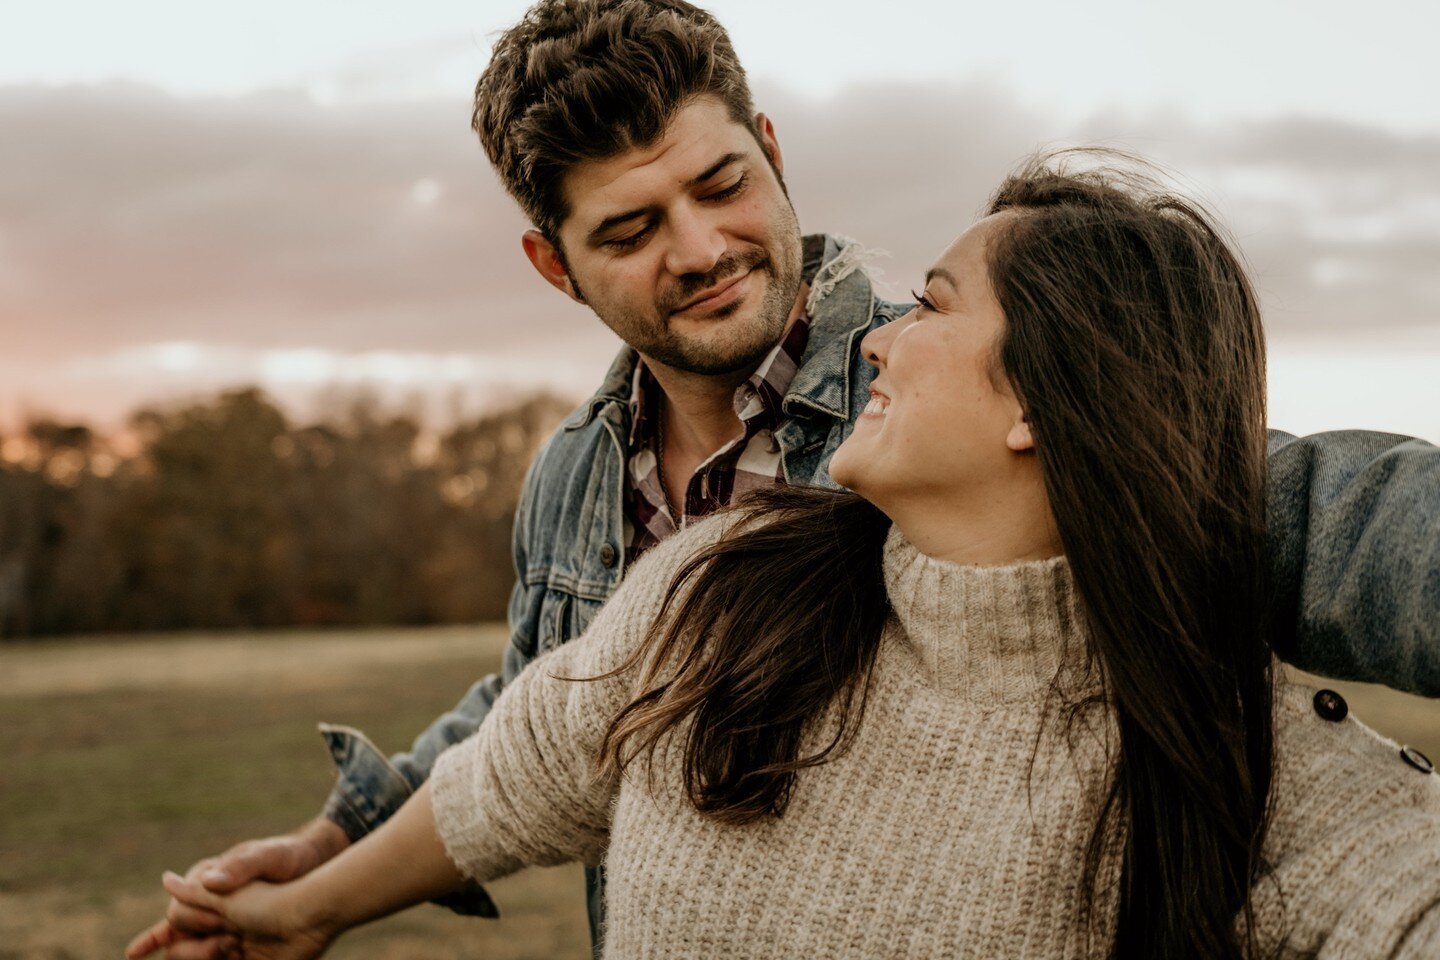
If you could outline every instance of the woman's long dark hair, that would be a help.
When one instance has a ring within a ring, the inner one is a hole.
[[[1122,838],[1113,957],[1238,957],[1255,949],[1254,934],[1236,935],[1237,913],[1250,920],[1249,889],[1260,869],[1273,757],[1270,655],[1266,640],[1268,583],[1264,536],[1265,426],[1264,344],[1256,300],[1243,268],[1204,213],[1138,177],[1112,169],[1072,172],[1052,157],[1033,161],[1002,184],[989,209],[1016,213],[989,246],[991,283],[1006,320],[996,360],[1027,413],[1051,507],[1087,619],[1091,648],[1118,731],[1112,780],[1092,831],[1085,867],[1090,908],[1096,906],[1109,838]],[[860,722],[881,630],[889,609],[880,567],[888,519],[856,495],[791,488],[758,495],[735,531],[679,570],[650,636],[643,693],[614,719],[603,744],[601,764],[621,770],[672,730],[682,736],[685,786],[696,809],[725,822],[741,823],[784,813],[797,772],[835,755]],[[838,727],[821,749],[801,755],[802,733],[829,708],[838,708]]]

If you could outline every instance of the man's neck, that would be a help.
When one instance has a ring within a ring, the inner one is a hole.
[[[664,397],[662,415],[666,457],[697,466],[743,432],[743,426],[734,408],[735,390],[753,375],[755,369],[745,369],[724,374],[697,374],[675,369],[646,359],[647,364]],[[782,341],[803,312],[810,286],[803,282],[778,342]]]
[[[660,412],[667,457],[700,463],[740,433],[743,427],[733,407],[734,392],[754,371],[742,371],[721,375],[696,375],[651,364],[651,370],[663,396]]]

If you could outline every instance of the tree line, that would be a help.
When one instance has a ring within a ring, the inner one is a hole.
[[[139,410],[121,433],[104,437],[87,425],[36,416],[0,443],[0,638],[86,632],[462,622],[503,617],[513,577],[509,535],[523,475],[536,450],[570,406],[552,395],[531,396],[504,410],[462,421],[442,432],[427,431],[414,414],[387,410],[372,398],[359,398],[319,422],[295,423],[260,390],[246,387],[186,405]]]

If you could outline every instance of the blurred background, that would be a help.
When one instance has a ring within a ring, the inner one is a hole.
[[[0,43],[0,957],[110,957],[163,907],[157,876],[242,839],[291,828],[318,811],[332,774],[312,724],[350,722],[397,750],[498,660],[511,573],[507,539],[520,478],[535,448],[568,408],[596,387],[618,344],[603,326],[534,276],[518,246],[525,224],[494,178],[469,127],[469,96],[495,35],[522,15],[526,2],[99,2],[7,6]],[[1270,337],[1271,424],[1296,433],[1364,426],[1440,440],[1440,72],[1432,51],[1440,9],[1419,0],[1169,3],[1040,0],[1024,4],[714,1],[785,150],[787,182],[804,230],[844,233],[887,253],[876,262],[889,295],[900,299],[1016,162],[1034,149],[1097,141],[1160,161],[1230,226],[1263,295]],[[366,930],[335,951],[349,957],[583,957],[586,937],[575,872],[527,873],[496,888],[505,920],[467,923],[429,907]],[[1346,686],[1365,720],[1440,757],[1440,714],[1433,703]]]

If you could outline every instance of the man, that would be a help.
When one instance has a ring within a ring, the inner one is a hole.
[[[190,871],[215,890],[233,889],[257,877],[280,882],[306,873],[382,823],[426,777],[440,751],[474,732],[505,685],[536,655],[581,634],[637,556],[685,523],[758,486],[780,483],[832,484],[825,466],[865,404],[873,371],[858,353],[862,336],[908,309],[875,298],[855,244],[833,237],[802,237],[783,184],[783,154],[770,119],[754,111],[743,71],[720,24],[681,0],[542,0],[500,40],[476,91],[474,124],[492,163],[534,225],[521,240],[526,256],[548,283],[588,307],[627,343],[596,394],[569,417],[541,451],[527,476],[513,534],[517,578],[509,613],[512,638],[501,673],[486,678],[416,740],[411,751],[388,760],[356,730],[323,728],[340,774],[323,816],[291,835],[246,843]],[[1423,443],[1385,435],[1349,433],[1304,439],[1273,435],[1271,506],[1282,653],[1303,667],[1440,695],[1440,451]],[[164,947],[175,960],[220,956],[227,944],[213,917],[172,903],[166,919],[135,940],[131,957]],[[478,886],[455,896],[448,905],[462,912],[495,917],[495,906]],[[588,872],[592,933],[602,920],[603,874]]]

